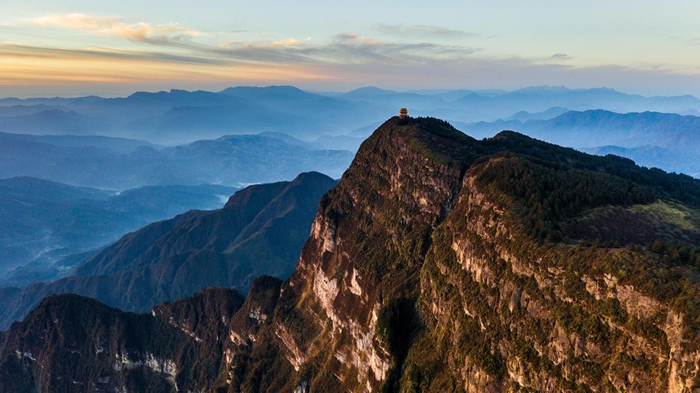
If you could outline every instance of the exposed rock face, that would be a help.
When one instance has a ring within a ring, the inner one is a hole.
[[[563,267],[547,269],[538,256],[545,250],[536,247],[534,252],[519,250],[516,241],[519,235],[507,227],[504,206],[488,202],[488,197],[479,189],[478,172],[472,170],[467,175],[455,210],[440,230],[440,238],[448,240],[450,246],[441,253],[439,244],[433,245],[423,269],[421,301],[431,330],[446,332],[444,345],[458,347],[465,337],[487,347],[466,351],[466,358],[457,357],[460,351],[449,353],[448,368],[461,370],[462,387],[467,392],[506,391],[514,386],[542,391],[559,391],[586,387],[600,391],[690,391],[698,372],[698,351],[688,349],[690,342],[677,331],[667,328],[668,320],[679,321],[667,305],[642,294],[631,285],[617,285],[618,280],[608,275],[600,276],[601,285],[567,264],[564,248],[548,250],[548,264]],[[634,328],[631,323],[622,324],[600,311],[607,300],[621,306],[622,311],[658,333],[657,340]],[[574,292],[573,286],[582,284],[580,276],[593,298]],[[573,315],[561,313],[570,308]],[[682,323],[687,332],[688,320]],[[454,305],[462,309],[455,313]],[[580,318],[582,323],[571,322]],[[485,165],[498,165],[490,161]]]
[[[391,121],[382,126],[363,146],[340,184],[323,198],[296,271],[284,288],[272,326],[284,356],[311,391],[339,390],[372,391],[383,389],[423,390],[506,391],[519,388],[546,391],[589,389],[600,391],[628,390],[689,391],[697,384],[698,368],[697,331],[691,316],[680,316],[665,302],[641,293],[628,278],[626,285],[607,283],[608,292],[596,299],[583,289],[589,272],[604,282],[613,276],[600,266],[600,260],[630,257],[647,259],[652,266],[656,257],[640,250],[592,247],[580,249],[560,243],[531,241],[512,209],[518,202],[508,188],[495,188],[488,176],[521,168],[521,156],[487,155],[508,149],[521,138],[535,153],[556,162],[574,161],[571,167],[586,167],[586,157],[507,132],[484,144],[463,136],[442,123],[426,120],[404,127]],[[623,204],[652,201],[646,193],[634,191]],[[610,201],[585,202],[572,216]],[[287,389],[294,389],[288,376],[272,376]],[[566,168],[556,167],[554,176],[569,176]],[[410,319],[412,304],[418,304],[416,320]],[[669,329],[667,320],[675,320],[677,330]],[[605,169],[616,176],[621,169],[612,167]],[[637,186],[623,182],[622,187],[631,190]],[[697,279],[691,284],[690,296],[697,287]],[[580,181],[608,181],[597,177]]]
[[[377,390],[387,378],[393,362],[390,348],[380,337],[377,327],[381,309],[393,297],[414,294],[418,283],[418,274],[433,226],[439,224],[453,207],[465,165],[444,154],[443,150],[455,149],[456,157],[460,158],[471,153],[470,138],[457,134],[445,136],[422,134],[418,130],[398,128],[385,125],[383,132],[378,132],[366,141],[342,182],[323,199],[296,271],[283,290],[290,303],[302,299],[289,318],[276,322],[275,329],[290,336],[284,343],[283,353],[300,367],[307,362],[319,362],[337,377],[311,383],[312,389],[319,385],[354,390]],[[429,137],[424,143],[434,144],[439,155],[437,160],[428,159],[412,146],[414,138]],[[304,359],[300,362],[295,352],[304,353]],[[295,324],[303,327],[303,331],[294,331]]]
[[[569,238],[568,222],[611,206],[621,211],[667,199],[700,217],[700,183],[687,178],[642,169],[625,160],[589,156],[506,132],[484,142],[469,138],[437,119],[390,119],[366,141],[340,183],[323,197],[295,273],[285,282],[265,277],[256,281],[242,307],[190,306],[191,300],[156,307],[146,319],[155,320],[183,339],[195,358],[207,352],[214,360],[200,364],[174,352],[143,351],[140,358],[128,357],[127,365],[135,364],[181,390],[232,392],[423,391],[450,392],[571,391],[649,391],[690,392],[699,388],[700,346],[698,305],[700,252],[697,244],[615,245],[615,227],[627,223],[611,221],[607,224],[608,238]],[[0,375],[40,375],[38,369],[28,367],[39,352],[23,342],[38,333],[25,323],[15,325],[7,337],[18,337],[16,331],[26,329],[25,339],[4,338]],[[671,220],[653,223],[662,240],[672,240],[679,223]],[[700,225],[683,223],[683,233],[700,233]],[[203,370],[196,376],[184,370]]]
[[[7,392],[39,391],[48,392],[138,391],[161,392],[202,390],[210,388],[216,381],[221,362],[222,348],[220,338],[226,334],[228,323],[224,323],[241,307],[244,298],[234,290],[222,289],[208,289],[189,299],[156,307],[151,314],[136,315],[107,307],[94,300],[74,295],[58,295],[47,298],[21,324],[15,322],[0,346],[1,364],[0,391]]]
[[[281,341],[282,353],[313,390],[377,391],[381,388],[419,390],[507,391],[519,388],[546,391],[589,389],[601,391],[627,390],[690,391],[698,381],[697,326],[691,327],[692,320],[673,312],[667,303],[642,294],[633,284],[613,285],[602,300],[584,295],[584,271],[605,278],[598,261],[627,254],[652,261],[655,257],[641,251],[597,248],[579,249],[563,244],[530,242],[512,208],[518,202],[508,188],[495,189],[488,176],[520,167],[522,157],[497,155],[479,158],[508,148],[522,136],[506,132],[484,144],[473,140],[440,123],[426,120],[403,127],[391,121],[382,126],[363,146],[339,185],[324,197],[295,274],[283,288],[279,317],[272,324]],[[547,159],[560,162],[587,159],[572,152],[523,138],[536,155],[549,148]],[[418,322],[409,319],[400,304],[406,301],[418,303]],[[651,198],[636,190],[625,203],[647,202]],[[386,336],[394,324],[394,336],[416,324],[422,327],[399,338]],[[610,203],[603,200],[584,203],[579,211]],[[569,176],[566,168],[555,168],[556,176]],[[667,320],[674,320],[678,330],[669,329]],[[572,267],[570,259],[589,261]],[[587,165],[573,162],[573,168]],[[608,181],[596,178],[581,181]]]

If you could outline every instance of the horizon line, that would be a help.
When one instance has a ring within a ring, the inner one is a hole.
[[[89,94],[71,94],[66,91],[66,95],[22,95],[0,96],[0,100],[6,100],[59,99],[76,99],[92,97],[105,99],[126,98],[139,93],[147,93],[151,94],[162,93],[171,93],[175,91],[184,91],[189,93],[200,92],[205,92],[219,94],[228,89],[235,88],[259,88],[290,87],[309,93],[323,95],[341,95],[364,89],[372,89],[383,90],[389,93],[409,93],[428,95],[435,95],[459,91],[471,91],[475,93],[511,93],[531,89],[558,89],[571,91],[606,90],[632,96],[640,96],[645,98],[664,97],[692,97],[700,100],[698,96],[691,93],[683,94],[653,94],[631,93],[624,90],[603,86],[581,87],[572,88],[565,85],[526,85],[522,87],[509,89],[501,88],[472,88],[466,87],[443,88],[439,87],[431,88],[418,88],[402,90],[374,85],[367,85],[345,90],[341,89],[334,89],[328,90],[303,88],[293,84],[242,84],[240,85],[230,85],[219,90],[193,89],[180,88],[135,90],[126,94],[115,93],[114,95],[97,93]]]

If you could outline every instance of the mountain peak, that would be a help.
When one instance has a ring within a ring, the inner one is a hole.
[[[505,130],[498,133],[491,138],[494,140],[501,140],[520,139],[524,139],[531,140],[533,139],[521,133],[514,131],[509,130]]]
[[[311,172],[306,172],[299,174],[293,181],[292,179],[291,185],[296,185],[309,182],[313,183],[328,182],[333,182],[334,180],[330,177],[326,175],[316,171],[309,171]]]
[[[339,96],[342,98],[352,100],[359,100],[375,98],[382,96],[388,96],[386,95],[396,94],[396,92],[379,88],[377,87],[369,86],[367,87],[362,87],[345,93]]]
[[[361,145],[356,157],[364,157],[371,161],[371,156],[376,155],[378,150],[394,151],[398,154],[409,149],[418,155],[424,158],[447,162],[461,162],[473,158],[476,140],[453,127],[449,122],[431,117],[409,117],[405,119],[394,116],[385,122]]]
[[[512,93],[528,93],[549,94],[554,94],[573,91],[565,86],[558,86],[542,85],[540,86],[532,86],[516,90]]]
[[[294,86],[282,85],[274,85],[270,86],[261,87],[253,86],[239,86],[227,88],[218,93],[222,94],[240,97],[260,97],[271,96],[293,98],[321,98],[318,95],[304,91]]]

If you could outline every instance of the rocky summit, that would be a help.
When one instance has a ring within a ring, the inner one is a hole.
[[[700,388],[700,180],[636,166],[632,161],[614,156],[596,157],[506,131],[479,142],[438,119],[395,117],[382,124],[363,144],[342,180],[322,198],[294,274],[284,282],[267,276],[256,279],[245,299],[233,289],[207,289],[190,298],[153,307],[151,314],[128,314],[74,294],[47,297],[27,318],[0,335],[0,391],[83,392],[103,391],[194,392],[375,392],[561,392],[693,392]]]

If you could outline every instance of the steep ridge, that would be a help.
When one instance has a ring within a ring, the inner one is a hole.
[[[588,156],[507,132],[480,143],[434,119],[414,119],[405,124],[394,118],[380,127],[364,145],[339,184],[324,197],[294,276],[285,285],[268,336],[277,336],[281,354],[295,369],[288,375],[249,376],[262,390],[361,391],[385,390],[470,391],[505,391],[518,388],[549,391],[587,389],[610,391],[614,389],[688,391],[698,383],[698,249],[700,184],[690,178],[641,169],[628,160]],[[663,246],[643,248],[632,240],[623,248],[614,234],[629,224],[615,215],[640,214],[650,219],[637,232],[653,231]],[[587,233],[571,239],[570,222],[609,215],[608,235]],[[664,218],[664,209],[687,211],[688,221],[680,223]],[[668,241],[685,239],[685,245],[677,248]],[[257,360],[255,343],[250,358]]]
[[[21,292],[14,292],[3,299],[0,315],[3,327],[20,319],[44,297],[59,293],[74,293],[95,298],[111,306],[130,311],[145,312],[158,303],[187,297],[206,286],[231,286],[245,293],[258,275],[265,274],[286,278],[293,272],[298,255],[307,237],[317,204],[323,194],[335,184],[334,180],[322,174],[312,172],[299,175],[294,181],[251,186],[234,194],[222,209],[211,211],[192,211],[168,220],[155,223],[125,236],[117,242],[80,263],[71,276],[48,283],[34,283]]]
[[[470,161],[477,157],[478,142],[454,130],[446,123],[435,120],[427,120],[403,127],[394,120],[383,125],[364,143],[340,184],[321,201],[319,212],[312,226],[312,234],[304,249],[297,270],[285,289],[276,334],[282,339],[285,356],[300,373],[308,373],[314,368],[331,377],[308,383],[322,390],[376,388],[387,376],[391,367],[391,350],[382,342],[377,331],[378,319],[384,302],[418,295],[420,267],[430,242],[431,229],[440,223],[453,207],[460,187],[460,180]],[[341,382],[331,375],[357,374]],[[302,304],[296,305],[297,299],[303,299]]]
[[[255,282],[243,307],[227,321],[227,334],[219,337],[221,362],[212,379],[184,379],[175,371],[175,389],[229,392],[390,391],[493,392],[519,391],[656,391],[689,392],[700,387],[700,283],[700,182],[687,177],[636,167],[633,162],[617,157],[596,157],[534,140],[514,132],[503,132],[488,140],[476,141],[439,120],[391,118],[365,142],[339,184],[322,198],[294,275],[284,283],[264,278]],[[14,324],[3,340],[0,362],[0,381],[32,380],[47,361],[42,348],[32,347],[31,358],[24,355],[32,338],[43,334],[26,322]],[[189,370],[197,363],[188,359],[169,357],[180,370]],[[188,343],[202,349],[195,337],[190,336]],[[52,389],[32,383],[42,392]]]

